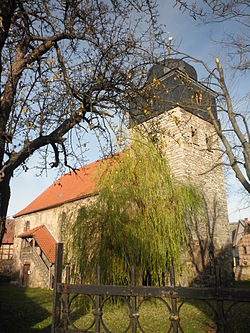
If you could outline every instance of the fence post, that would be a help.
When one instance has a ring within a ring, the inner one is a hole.
[[[216,319],[217,332],[223,333],[227,332],[225,331],[226,327],[226,320],[224,311],[223,300],[217,299],[216,304],[217,309]],[[215,272],[216,274],[216,283],[217,293],[217,297],[220,297],[221,295],[221,288],[222,284],[221,275],[221,269],[217,264]]]
[[[56,244],[55,263],[55,269],[54,284],[53,289],[54,287],[53,294],[53,298],[52,319],[51,333],[56,333],[56,327],[58,326],[60,319],[60,310],[61,312],[60,305],[60,294],[57,289],[58,282],[59,283],[61,283],[62,279],[62,267],[63,249],[63,245],[62,243],[58,243]]]
[[[132,333],[136,333],[137,331],[137,319],[138,315],[137,311],[136,296],[132,296],[132,304],[130,316],[132,331]],[[131,268],[131,286],[135,286],[136,285],[135,268],[133,265]]]
[[[101,302],[101,297],[100,295],[96,295],[95,306],[94,314],[95,318],[95,333],[100,333],[100,324],[101,320],[100,319],[102,315],[102,312],[100,308]],[[100,267],[98,264],[97,269],[97,281],[96,281],[98,286],[102,285],[101,284],[101,278]]]
[[[64,303],[63,314],[64,330],[67,331],[68,329],[68,316],[69,298],[69,294],[67,288],[67,287],[70,282],[70,267],[68,264],[66,267],[66,272],[64,288]]]
[[[179,319],[177,307],[177,299],[175,295],[174,294],[174,290],[171,295],[171,312],[169,318],[171,325],[172,328],[174,333],[178,333]],[[170,267],[170,279],[171,287],[175,288],[175,274],[174,267],[172,264]]]

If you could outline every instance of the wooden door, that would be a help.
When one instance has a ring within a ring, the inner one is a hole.
[[[22,286],[26,287],[27,286],[28,286],[29,279],[30,269],[30,264],[24,264],[23,267],[23,273],[22,282]]]

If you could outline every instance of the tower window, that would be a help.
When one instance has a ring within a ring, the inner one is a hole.
[[[198,145],[198,133],[197,129],[196,129],[191,126],[191,136],[193,144],[194,144]]]
[[[247,254],[247,249],[246,245],[243,245],[243,250],[244,254]]]
[[[211,152],[212,152],[213,140],[212,136],[207,136],[206,134],[206,146],[208,151]]]

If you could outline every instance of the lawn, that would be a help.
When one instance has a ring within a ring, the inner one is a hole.
[[[45,290],[37,288],[20,288],[6,284],[0,284],[0,333],[15,332],[21,333],[38,332],[50,333],[51,327],[52,291]],[[211,312],[206,304],[199,302],[194,302],[190,303],[186,303],[182,306],[180,314],[183,331],[188,333],[215,332],[215,327],[212,318]],[[169,327],[168,312],[163,303],[158,300],[143,302],[139,310],[139,321],[145,332],[150,333],[166,333]],[[119,333],[124,331],[129,321],[128,307],[124,305],[117,306],[108,303],[104,305],[103,312],[103,319],[107,327],[114,333]],[[236,333],[245,333],[250,332],[250,304],[238,305],[235,318],[230,324],[227,332]],[[77,327],[82,328],[86,327],[94,317],[90,312],[82,318],[82,308],[79,307],[83,301],[79,300],[73,302],[72,306],[73,310],[71,316],[74,323]]]
[[[0,284],[0,333],[12,333],[16,332],[21,333],[40,332],[49,333],[51,329],[52,292],[38,288],[21,288],[6,284]]]

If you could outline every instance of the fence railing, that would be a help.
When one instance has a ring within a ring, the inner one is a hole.
[[[65,282],[62,282],[62,267],[63,245],[59,243],[56,250],[55,276],[54,287],[53,311],[52,326],[52,333],[66,332],[93,333],[105,332],[112,333],[104,323],[102,309],[107,300],[117,296],[123,297],[128,306],[129,312],[129,326],[123,331],[135,333],[138,332],[146,333],[141,326],[139,319],[139,310],[143,302],[151,298],[157,299],[164,303],[169,313],[168,319],[170,324],[168,332],[183,332],[180,321],[180,310],[185,301],[194,300],[199,300],[204,302],[209,306],[213,313],[216,326],[216,332],[226,332],[226,328],[230,315],[231,310],[238,302],[250,302],[250,289],[230,288],[221,287],[219,269],[218,267],[216,271],[218,283],[216,287],[207,288],[175,287],[173,271],[170,280],[172,285],[168,287],[136,286],[134,269],[132,269],[131,276],[131,284],[123,286],[111,285],[102,285],[100,277],[100,268],[97,269],[97,283],[94,285],[88,285],[70,284],[70,267],[66,266],[66,273]],[[73,300],[79,295],[86,295],[92,305],[93,315],[93,320],[86,329],[80,329],[75,326],[71,318],[71,308]],[[225,302],[230,302],[230,306],[224,307]]]

